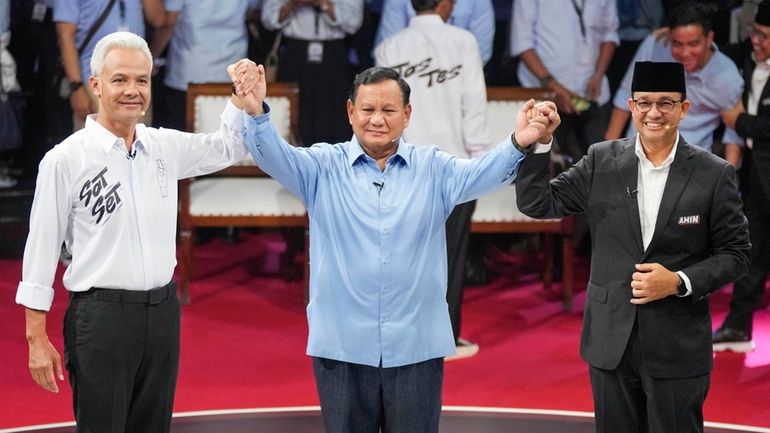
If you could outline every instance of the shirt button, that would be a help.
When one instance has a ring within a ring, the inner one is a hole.
[[[386,257],[384,260],[385,265],[386,264],[389,264],[391,261],[390,257]]]

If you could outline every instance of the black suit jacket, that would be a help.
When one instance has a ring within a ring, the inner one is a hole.
[[[638,159],[634,151],[635,138],[593,144],[584,158],[549,182],[548,153],[527,155],[517,177],[517,205],[522,212],[534,218],[550,218],[585,213],[591,232],[592,246],[591,270],[584,315],[581,343],[581,355],[590,365],[604,369],[615,369],[619,363],[626,347],[635,321],[637,320],[644,368],[649,375],[662,378],[678,378],[706,374],[712,369],[711,321],[707,295],[747,272],[750,247],[747,224],[735,185],[733,168],[722,159],[686,144],[681,137],[666,183],[652,240],[645,252],[643,245],[637,196]],[[693,296],[680,298],[672,296],[640,306],[632,305],[631,278],[636,263],[659,263],[672,271],[683,271],[692,282]]]
[[[742,178],[742,190],[747,193],[754,193],[756,198],[770,201],[770,139],[770,79],[765,84],[760,96],[756,116],[745,113],[739,115],[734,130],[743,138],[751,138],[753,142],[753,150],[744,149],[744,172]],[[745,41],[740,44],[736,44],[725,47],[725,54],[731,58],[742,72],[745,84],[743,95],[744,107],[748,107],[748,97],[751,90],[752,76],[757,65],[752,57],[752,47],[750,41]]]

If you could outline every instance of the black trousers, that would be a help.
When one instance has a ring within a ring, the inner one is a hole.
[[[751,336],[753,321],[753,314],[760,304],[765,290],[767,274],[770,269],[770,205],[767,201],[766,196],[756,182],[744,197],[744,210],[748,220],[751,246],[751,262],[748,274],[734,283],[733,294],[730,305],[730,310],[724,322],[724,326],[748,332]]]
[[[448,281],[446,297],[455,341],[460,337],[461,323],[461,307],[464,289],[464,272],[470,234],[471,218],[476,206],[476,200],[455,206],[446,223],[446,232],[448,275]]]
[[[308,41],[299,40],[283,37],[282,48],[279,60],[278,81],[299,83],[299,123],[302,145],[309,146],[318,142],[336,143],[349,140],[353,134],[349,124],[346,109],[346,103],[352,80],[352,74],[348,58],[347,45],[344,40],[323,41],[323,54],[320,62],[311,62],[308,58]]]
[[[180,306],[176,296],[176,286],[173,282],[163,287],[141,292],[113,289],[94,289],[80,293],[72,293],[64,322],[65,361],[73,394],[73,404],[78,433],[168,433],[170,428],[179,357]]]
[[[605,370],[590,366],[590,376],[595,407],[596,433],[655,433],[666,432],[689,433],[704,433],[703,407],[710,383],[710,374],[683,378],[665,379],[653,377],[645,373],[636,323],[627,347],[618,367],[613,370]]]

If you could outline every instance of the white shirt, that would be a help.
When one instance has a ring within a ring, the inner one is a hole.
[[[671,165],[674,161],[675,156],[679,141],[679,133],[676,139],[670,153],[660,166],[655,167],[645,154],[638,134],[636,139],[635,152],[639,160],[638,179],[636,193],[639,210],[643,245],[646,250],[652,239],[656,226],[656,222]],[[688,289],[687,295],[691,294],[691,285],[689,280],[683,272],[679,271],[678,273],[685,282]]]
[[[72,253],[72,260],[63,277],[64,286],[70,291],[86,291],[92,287],[146,290],[165,285],[171,280],[176,261],[177,180],[220,170],[242,159],[247,152],[243,144],[243,114],[229,101],[221,117],[220,130],[211,134],[191,134],[169,129],[148,128],[141,124],[136,126],[135,157],[128,158],[125,143],[95,121],[93,116],[87,118],[85,128],[73,134],[46,154],[40,165],[30,220],[30,230],[25,249],[21,282],[17,288],[16,302],[30,308],[47,311],[52,304],[54,292],[52,286],[63,239]]]
[[[757,115],[758,108],[763,90],[767,81],[770,76],[770,59],[763,62],[756,62],[756,66],[753,72],[751,80],[751,84],[746,107],[748,114],[753,115]],[[749,149],[753,148],[753,138],[746,138],[746,144]],[[754,54],[752,52],[752,59],[754,58]]]
[[[411,19],[409,26],[383,41],[374,51],[376,64],[395,68],[411,87],[412,116],[403,136],[408,142],[423,145],[435,144],[445,151],[459,158],[479,156],[488,150],[491,145],[487,128],[486,115],[487,106],[486,89],[481,58],[475,37],[468,31],[445,23],[438,14],[417,15]],[[495,140],[502,140],[506,137],[495,137]]]
[[[262,7],[262,22],[268,30],[281,30],[283,35],[290,38],[309,41],[318,41],[341,40],[348,34],[354,34],[361,27],[363,19],[364,0],[334,0],[334,13],[336,19],[332,20],[327,13],[315,9],[308,5],[298,7],[289,14],[283,22],[278,21],[280,9],[289,0],[264,0]]]

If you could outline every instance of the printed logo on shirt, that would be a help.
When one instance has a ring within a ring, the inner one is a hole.
[[[681,226],[686,226],[699,225],[700,223],[700,215],[693,215],[691,216],[680,216],[678,220],[678,225]]]
[[[156,159],[156,167],[157,177],[161,192],[161,195],[164,199],[168,194],[168,183],[167,174],[164,163],[163,159]]]
[[[120,194],[122,184],[118,181],[111,185],[106,176],[109,168],[105,167],[95,176],[86,180],[80,190],[79,198],[85,208],[89,208],[92,216],[92,223],[96,225],[103,225],[112,215],[116,211],[122,207],[122,200]]]
[[[417,73],[419,78],[425,78],[428,82],[427,86],[431,87],[435,84],[442,84],[454,78],[458,77],[462,68],[462,63],[450,69],[443,69],[431,66],[432,56],[413,65],[408,62],[393,66],[402,78],[406,79]]]

